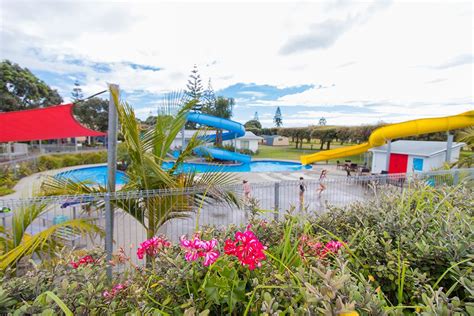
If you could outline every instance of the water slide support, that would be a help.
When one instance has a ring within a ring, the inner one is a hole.
[[[385,169],[388,173],[390,165],[391,148],[391,140],[389,140],[391,139],[387,140],[387,146],[386,163],[386,167]]]
[[[454,135],[449,132],[451,131],[448,131],[447,134],[447,144],[446,159],[446,163],[450,163],[451,161],[452,147]]]

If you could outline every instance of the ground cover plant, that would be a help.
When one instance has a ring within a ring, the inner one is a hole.
[[[267,222],[255,219],[246,227],[210,228],[189,236],[183,236],[179,243],[171,243],[162,236],[153,236],[135,248],[134,258],[128,257],[123,250],[117,252],[111,262],[106,262],[101,251],[61,252],[54,261],[31,266],[28,272],[17,277],[10,276],[11,271],[4,271],[0,291],[1,312],[34,313],[47,313],[70,312],[77,315],[138,313],[164,315],[282,315],[286,314],[339,315],[404,315],[409,314],[432,315],[468,315],[474,312],[473,248],[473,227],[474,193],[472,188],[465,184],[457,187],[433,188],[419,185],[407,190],[402,194],[387,192],[375,200],[342,208],[334,208],[320,217],[289,213],[279,222]],[[117,271],[112,281],[106,279],[105,268],[108,263],[114,265]]]

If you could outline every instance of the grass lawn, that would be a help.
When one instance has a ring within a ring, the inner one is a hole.
[[[306,148],[300,149],[296,149],[294,145],[292,146],[273,146],[259,145],[259,153],[251,157],[256,158],[261,158],[276,159],[295,160],[299,161],[301,155],[309,154],[314,153],[319,151],[319,146],[313,146],[314,150],[309,149],[309,143]],[[344,158],[330,160],[329,163],[336,163],[336,160],[344,161],[345,160],[350,160],[354,163],[362,164],[364,160],[364,157],[362,153],[361,155],[351,156]],[[333,148],[341,147],[341,145],[331,146]]]

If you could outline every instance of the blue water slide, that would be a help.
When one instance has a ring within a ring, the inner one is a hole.
[[[234,121],[205,114],[199,113],[189,113],[187,117],[188,121],[224,130],[227,131],[222,133],[222,140],[230,140],[235,138],[245,136],[245,129],[243,125]],[[248,163],[251,161],[251,157],[247,155],[228,151],[223,149],[204,146],[200,146],[194,150],[195,154],[202,156],[210,156],[217,159],[224,160],[230,160]],[[216,139],[216,134],[205,136],[205,140],[208,142],[214,142]]]

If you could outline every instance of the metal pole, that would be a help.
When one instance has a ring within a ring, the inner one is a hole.
[[[107,185],[107,193],[105,197],[105,206],[106,210],[105,219],[105,231],[106,229],[105,244],[106,259],[108,263],[112,259],[113,247],[113,243],[114,211],[113,206],[110,202],[110,193],[115,192],[116,183],[117,153],[117,127],[118,123],[116,103],[119,103],[119,86],[114,84],[109,84],[109,89],[110,93],[109,102],[107,146],[107,166],[108,170]],[[107,275],[110,280],[112,277],[112,266],[108,265],[107,268]]]
[[[386,167],[385,169],[387,172],[388,173],[390,165],[391,146],[391,140],[388,140],[387,143],[386,161]]]
[[[452,134],[448,131],[447,134],[447,143],[446,158],[446,162],[449,163],[451,162],[452,148],[454,135]]]
[[[275,182],[274,187],[274,218],[276,221],[279,219],[279,215],[280,209],[279,211],[280,205],[279,207],[280,195],[280,184],[279,182]]]
[[[181,130],[182,135],[181,136],[182,139],[180,140],[182,141],[181,152],[184,150],[185,146],[185,124],[184,124]]]

